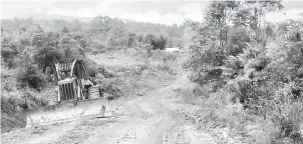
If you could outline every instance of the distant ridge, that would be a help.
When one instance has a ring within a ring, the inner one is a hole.
[[[128,19],[116,17],[106,16],[101,15],[92,17],[88,17],[74,16],[63,15],[48,13],[40,13],[34,12],[36,13],[31,13],[21,16],[16,17],[16,18],[25,18],[23,19],[31,18],[31,17],[36,20],[61,20],[72,21],[76,19],[85,22],[90,22],[95,18],[100,16],[103,17],[107,17],[111,19],[115,19],[120,20],[124,23],[126,24],[129,23],[134,23],[149,24],[153,24],[165,26],[172,26],[170,25],[163,24],[159,23],[145,22],[144,21]],[[7,18],[2,18],[0,19],[4,19],[11,20],[15,18],[15,17],[8,17],[10,18],[5,17]]]
[[[61,15],[55,14],[39,13],[29,13],[31,14],[27,14],[16,18],[28,18],[32,17],[32,18],[37,20],[38,19],[51,20],[60,19],[68,21],[71,21],[77,19],[81,21],[88,22],[90,22],[95,17],[81,17],[71,16]],[[5,19],[13,19],[13,17],[11,18],[2,18]]]

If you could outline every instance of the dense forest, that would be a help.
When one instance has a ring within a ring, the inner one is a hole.
[[[193,39],[191,46],[192,52],[190,60],[183,66],[191,71],[191,80],[199,85],[195,90],[197,96],[203,99],[205,112],[202,121],[208,124],[210,128],[220,127],[229,129],[228,135],[240,136],[246,140],[245,143],[303,143],[302,132],[303,112],[302,85],[303,52],[302,45],[302,21],[289,20],[279,23],[273,23],[266,21],[265,16],[268,12],[281,10],[283,6],[280,1],[223,1],[221,2],[213,2],[209,7],[204,23],[191,26],[196,30],[197,34]],[[238,105],[241,107],[233,107]]]

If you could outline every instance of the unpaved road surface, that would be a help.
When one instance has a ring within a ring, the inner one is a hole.
[[[213,138],[209,135],[200,131],[196,130],[195,119],[191,117],[199,108],[199,107],[182,103],[181,98],[177,96],[175,90],[177,85],[183,81],[174,81],[172,82],[168,82],[167,86],[158,89],[150,92],[144,96],[135,98],[125,99],[121,99],[116,101],[112,101],[111,109],[113,113],[113,116],[109,118],[83,118],[80,120],[56,124],[22,129],[10,132],[11,133],[2,134],[1,138],[3,143],[23,144],[54,143],[60,144],[65,143],[92,144],[175,144],[206,144],[215,143]]]

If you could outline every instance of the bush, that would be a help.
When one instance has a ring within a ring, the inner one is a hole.
[[[41,67],[44,72],[46,68],[47,67],[52,67],[54,63],[54,62],[59,61],[63,58],[62,57],[61,53],[54,48],[47,48],[45,47],[41,49],[34,55],[34,60],[38,65],[39,63],[40,69]]]
[[[91,77],[96,77],[96,76],[98,72],[99,65],[93,61],[88,59],[86,59],[85,61],[86,67],[87,65],[88,75]]]
[[[18,52],[18,47],[19,47],[18,43],[12,42],[7,43],[9,44],[3,44],[1,50],[1,55],[4,61],[7,62],[7,60],[12,59],[16,56],[17,56]]]
[[[100,53],[98,50],[95,50],[91,53],[95,56]]]
[[[112,81],[108,83],[105,83],[101,84],[100,89],[101,89],[101,93],[105,93],[110,94],[108,95],[115,97],[113,98],[118,98],[122,96],[123,94],[123,93],[119,86],[116,85],[122,85],[121,82],[117,81]]]
[[[50,94],[51,93],[47,90],[40,91],[40,92],[33,90],[26,88],[28,89],[24,89],[24,91],[22,93],[23,100],[24,99],[28,100],[26,102],[28,103],[24,103],[23,106],[28,107],[37,107],[49,105],[48,104],[47,98]],[[50,91],[54,91],[54,89],[50,89]],[[18,105],[21,106],[23,105]]]
[[[151,45],[152,45],[154,50],[157,49],[164,50],[167,42],[167,38],[164,38],[164,36],[160,36],[159,38],[153,39],[151,41]]]
[[[97,73],[97,69],[93,67],[89,66],[88,68],[87,66],[88,71],[88,75],[91,77],[96,77]]]
[[[5,78],[5,76],[1,78],[3,79],[1,80],[4,80],[3,83],[1,83],[2,90],[4,90],[8,92],[11,92],[17,90],[17,83],[15,78],[9,77]]]
[[[18,91],[9,93],[5,91],[3,93],[2,91],[1,98],[1,111],[17,111],[18,104],[17,103],[18,98],[20,95],[20,93]]]
[[[146,36],[145,35],[145,39],[144,42],[151,45],[155,51],[155,49],[159,49],[161,50],[165,49],[165,47],[167,43],[167,38],[165,38],[165,37],[161,35],[160,37],[156,37],[155,35],[150,34]]]
[[[150,58],[152,55],[152,51],[151,53],[152,47],[150,44],[143,43],[139,43],[139,47],[145,50],[146,50],[146,54],[147,58]]]
[[[14,47],[12,48],[7,45],[6,45],[2,47],[1,50],[1,56],[4,63],[8,68],[15,68],[17,65],[16,61],[14,60],[16,57],[18,53],[17,49]]]
[[[59,51],[58,51],[54,48],[48,47],[50,48],[45,47],[40,49],[39,49],[37,53],[34,55],[34,59],[35,63],[37,63],[42,70],[45,71],[46,68],[49,67],[53,67],[53,62],[58,61],[60,61],[62,58],[62,56]]]
[[[17,111],[26,109],[31,108],[37,107],[44,106],[48,105],[47,97],[51,94],[53,94],[46,90],[45,90],[38,92],[37,90],[28,88],[23,88],[25,89],[13,91],[9,92],[8,91],[4,91],[2,96],[1,97],[1,110],[4,111],[8,112],[11,111]],[[51,91],[54,91],[52,88]]]
[[[19,70],[17,77],[17,81],[19,85],[20,88],[24,88],[28,86],[29,88],[33,88],[39,91],[46,86],[47,79],[46,78],[38,69],[35,65],[26,65],[25,68]]]
[[[98,64],[95,62],[90,60],[86,60],[85,62],[87,66],[89,76],[91,77],[95,77],[99,74],[98,73],[102,74],[105,78],[113,77],[115,76],[114,73],[108,70],[103,66],[99,64]]]

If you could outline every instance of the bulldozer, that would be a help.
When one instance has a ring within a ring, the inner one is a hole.
[[[101,117],[110,116],[111,114],[109,110],[108,99],[104,98],[101,90],[99,85],[95,84],[89,77],[87,68],[83,60],[78,59],[68,62],[60,62],[54,63],[53,70],[53,74],[56,86],[56,90],[57,94],[48,99],[50,104],[46,106],[28,110],[27,112],[27,122],[26,127],[30,127],[36,125],[41,125],[46,124],[57,123],[61,121],[67,121],[87,116],[92,117]]]

